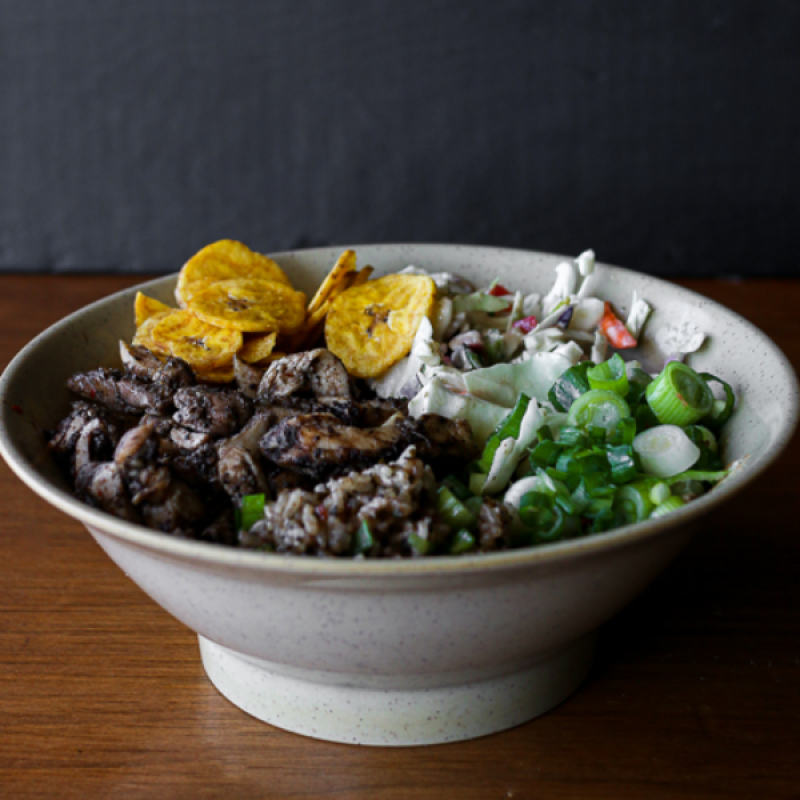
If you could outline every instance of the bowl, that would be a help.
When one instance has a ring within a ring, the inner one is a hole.
[[[617,267],[599,264],[595,294],[626,310],[634,288],[655,307],[639,357],[654,364],[663,357],[658,344],[669,327],[696,326],[710,336],[690,362],[697,370],[718,374],[733,385],[740,402],[721,439],[726,463],[737,462],[737,468],[715,490],[665,517],[594,536],[536,548],[478,555],[390,561],[338,560],[284,556],[174,538],[107,515],[75,500],[47,451],[42,433],[67,413],[69,398],[64,382],[72,372],[118,363],[118,340],[133,336],[133,301],[137,289],[170,303],[176,276],[165,277],[109,297],[76,312],[38,336],[19,353],[0,379],[0,450],[14,472],[43,499],[82,522],[106,553],[157,603],[197,633],[204,668],[219,692],[251,715],[284,729],[322,739],[366,745],[421,745],[473,738],[521,724],[553,708],[577,689],[590,669],[597,629],[641,592],[679,552],[705,516],[743,489],[773,461],[790,438],[798,417],[798,384],[790,364],[770,339],[740,316],[702,296],[662,280]],[[550,287],[560,255],[472,246],[400,244],[355,247],[360,263],[374,264],[378,276],[410,265],[457,273],[484,285],[493,278],[513,288],[544,292]],[[272,255],[298,287],[309,294],[342,249],[320,248]],[[25,417],[9,412],[14,405],[26,408]]]

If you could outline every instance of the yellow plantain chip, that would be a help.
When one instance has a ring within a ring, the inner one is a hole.
[[[157,355],[164,356],[170,356],[169,350],[165,349],[154,340],[152,336],[152,331],[154,327],[159,321],[175,311],[169,307],[167,311],[159,312],[148,318],[138,325],[131,344],[145,347]]]
[[[277,263],[266,256],[252,251],[240,242],[232,240],[221,240],[202,249],[190,259],[179,272],[178,281],[175,293],[177,301],[182,307],[186,307],[192,295],[197,291],[216,281],[245,278],[275,281],[291,287],[289,279]]]
[[[277,333],[271,332],[266,334],[254,334],[246,337],[242,347],[237,356],[244,361],[251,364],[264,360],[272,354],[277,338]]]
[[[389,275],[347,290],[339,295],[332,303],[327,315],[324,329],[328,348],[340,358],[350,373],[356,377],[366,378],[379,376],[408,353],[421,319],[430,315],[435,298],[435,284],[429,277],[416,275]]]
[[[146,320],[160,313],[168,312],[174,310],[165,304],[140,292],[137,292],[134,305],[135,317],[135,322],[137,329]]]
[[[362,285],[368,280],[374,271],[374,267],[369,265],[364,267],[355,274],[349,288]]]
[[[251,279],[221,280],[194,294],[189,301],[188,309],[199,318],[213,325],[249,332],[268,332],[293,333],[302,326],[305,316],[305,295],[275,281]]]
[[[341,255],[329,273],[323,281],[313,298],[308,305],[308,311],[313,312],[322,306],[330,297],[330,296],[342,282],[347,280],[348,276],[356,271],[356,253],[352,250],[345,250]]]
[[[150,336],[159,352],[183,359],[196,370],[211,370],[231,363],[234,355],[242,348],[243,338],[240,331],[213,325],[203,321],[187,310],[174,310],[155,322],[150,331]]]

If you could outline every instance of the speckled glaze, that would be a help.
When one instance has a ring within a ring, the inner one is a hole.
[[[709,340],[690,362],[695,368],[721,375],[733,385],[741,401],[721,440],[727,462],[742,462],[725,482],[708,495],[668,516],[598,536],[530,550],[474,556],[376,562],[286,557],[176,539],[111,517],[74,501],[45,449],[41,433],[67,412],[69,399],[63,384],[68,374],[100,365],[118,365],[118,340],[132,337],[134,288],[76,312],[38,337],[19,354],[0,379],[0,451],[19,477],[46,500],[83,523],[112,559],[161,606],[198,633],[202,660],[210,679],[227,698],[254,716],[291,731],[323,739],[367,745],[420,745],[478,737],[522,723],[559,704],[579,686],[590,666],[596,630],[649,584],[680,550],[704,515],[742,489],[771,463],[790,438],[798,417],[798,384],[788,361],[766,336],[741,317],[703,297],[663,281],[623,269],[600,265],[595,293],[626,311],[634,288],[655,307],[640,359],[659,367],[665,325],[692,324],[709,334]],[[380,275],[412,264],[435,271],[452,271],[483,284],[496,277],[504,284],[529,291],[547,291],[560,256],[522,251],[440,245],[356,245],[360,264],[372,263]],[[275,254],[298,288],[311,293],[342,247]],[[171,303],[174,275],[137,288]],[[8,411],[15,404],[27,409],[23,417]]]

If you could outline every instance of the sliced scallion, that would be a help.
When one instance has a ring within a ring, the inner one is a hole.
[[[586,430],[592,427],[603,427],[608,434],[616,428],[620,420],[630,415],[630,408],[624,399],[613,392],[604,390],[591,390],[581,395],[572,405],[568,415],[568,423]]]
[[[587,360],[569,368],[554,382],[548,393],[548,399],[558,411],[568,411],[575,400],[584,393],[591,389],[587,375],[588,370],[595,366]]]
[[[678,496],[673,495],[656,507],[652,512],[650,516],[652,518],[659,518],[687,504]]]
[[[735,395],[730,385],[719,378],[709,373],[702,373],[700,377],[707,382],[713,382],[721,385],[725,395],[725,401],[714,401],[710,414],[710,420],[715,427],[719,428],[730,418],[735,406]]]
[[[264,517],[265,498],[265,494],[252,494],[243,496],[241,505],[235,512],[237,530],[249,531],[253,524]]]
[[[663,478],[676,475],[689,469],[697,460],[701,452],[681,428],[675,425],[660,425],[636,435],[632,448],[637,452],[643,472]]]
[[[685,426],[696,422],[709,414],[713,405],[714,397],[705,379],[687,365],[673,360],[662,371],[648,386],[645,393],[648,404],[661,424]]]
[[[622,397],[627,395],[629,388],[629,383],[625,363],[619,354],[615,353],[611,358],[589,369],[586,374],[591,389],[611,391]]]

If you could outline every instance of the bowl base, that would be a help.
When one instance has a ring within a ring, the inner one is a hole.
[[[525,669],[509,675],[480,682],[418,690],[379,690],[319,683],[277,672],[266,662],[242,655],[199,636],[200,650],[204,667],[210,680],[223,696],[252,716],[288,731],[323,740],[370,746],[418,746],[472,739],[510,728],[544,714],[572,694],[584,680],[591,666],[596,636],[592,634]]]

